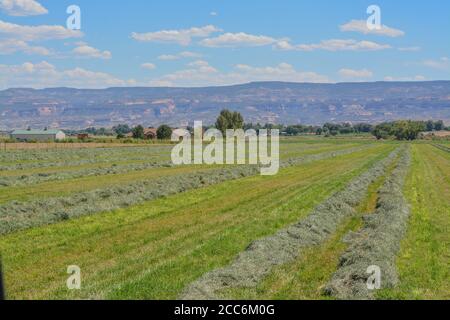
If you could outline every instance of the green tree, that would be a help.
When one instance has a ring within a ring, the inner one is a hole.
[[[169,126],[165,125],[161,125],[157,130],[157,138],[161,140],[166,140],[171,139],[172,134],[172,130]]]
[[[138,139],[144,139],[144,129],[140,124],[132,129],[133,138]]]
[[[383,139],[388,139],[391,134],[391,124],[387,123],[383,123],[374,127],[374,128],[372,131],[372,133],[378,140]]]
[[[425,131],[426,129],[426,124],[422,122],[407,120],[409,121],[402,120],[404,121],[398,121],[393,124],[392,133],[396,138],[398,140],[413,140],[417,139],[418,136],[421,131]]]
[[[427,129],[427,123],[420,121],[402,120],[400,121],[380,124],[375,127],[372,133],[378,139],[385,139],[391,136],[395,137],[398,140],[414,140],[418,138],[419,133]]]
[[[226,109],[222,110],[217,120],[215,125],[217,129],[221,131],[223,135],[225,135],[227,129],[242,129],[244,126],[244,120],[242,116],[239,112],[232,112]]]
[[[436,121],[434,125],[434,129],[437,131],[441,131],[445,129],[445,126],[443,121],[441,120],[437,121]]]
[[[233,112],[232,117],[232,123],[233,129],[242,129],[244,125],[244,120],[242,116],[239,112]]]
[[[429,131],[430,132],[434,130],[434,122],[430,120],[426,122],[426,131]]]
[[[131,132],[133,130],[126,124],[120,124],[118,125],[113,127],[112,130],[118,135],[125,135]]]

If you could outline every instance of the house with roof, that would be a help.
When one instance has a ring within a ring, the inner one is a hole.
[[[157,139],[157,129],[155,128],[150,127],[148,128],[144,128],[144,139],[152,140]],[[129,138],[133,138],[134,136],[133,132],[130,132],[126,134],[125,137]]]
[[[145,130],[144,128],[144,133],[145,139],[147,139],[152,140],[157,139],[157,129],[155,128],[146,128]]]
[[[30,130],[15,130],[10,134],[10,138],[19,141],[27,142],[32,141],[44,142],[64,140],[67,137],[63,131],[55,129],[49,130],[51,129],[45,130],[34,130],[28,129]]]

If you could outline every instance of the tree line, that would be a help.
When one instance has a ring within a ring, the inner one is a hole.
[[[373,128],[372,133],[377,139],[385,139],[394,138],[398,140],[414,140],[418,138],[421,132],[430,131],[440,131],[450,129],[445,127],[443,121],[422,121],[402,120],[390,122],[381,123]]]
[[[435,131],[450,130],[450,127],[445,127],[443,120],[435,121],[430,120],[423,121],[402,120],[382,123],[377,125],[373,125],[368,123],[326,123],[322,126],[306,125],[297,124],[293,125],[249,123],[245,123],[243,116],[238,112],[225,109],[220,112],[215,124],[209,128],[216,128],[224,134],[227,129],[242,129],[246,130],[251,129],[258,131],[262,129],[278,129],[282,135],[287,136],[312,135],[323,136],[327,137],[340,135],[357,134],[371,134],[378,139],[416,140],[420,133],[426,131]],[[143,126],[139,125],[132,127],[126,124],[120,124],[109,129],[101,128],[88,128],[76,133],[86,133],[94,135],[115,136],[120,139],[129,136],[130,132],[134,139],[145,139],[145,130]],[[170,126],[163,124],[156,129],[157,139],[163,140],[170,139],[172,134],[172,129]],[[194,128],[187,126],[187,130],[192,133]]]

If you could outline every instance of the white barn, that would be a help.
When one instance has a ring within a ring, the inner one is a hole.
[[[60,130],[14,130],[10,135],[11,139],[14,139],[20,141],[36,141],[40,142],[44,141],[46,142],[51,141],[63,140],[67,137],[64,132]]]

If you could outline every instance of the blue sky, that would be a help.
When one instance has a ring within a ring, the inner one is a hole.
[[[450,73],[450,2],[441,0],[415,1],[330,1],[273,0],[245,1],[230,0],[156,1],[132,0],[128,1],[74,0],[0,0],[0,88],[17,87],[43,87],[66,86],[96,88],[115,86],[206,86],[270,80],[308,82],[448,80]],[[67,7],[74,4],[81,8],[81,31],[66,30]],[[381,10],[381,30],[371,31],[366,26],[368,5],[377,4]]]

